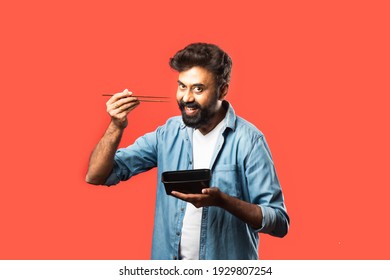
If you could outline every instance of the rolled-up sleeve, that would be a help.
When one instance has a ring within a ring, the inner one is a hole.
[[[261,209],[263,216],[262,225],[260,229],[257,229],[258,232],[266,233],[273,236],[282,237],[286,235],[288,231],[290,221],[285,207],[283,193],[277,176],[272,158],[267,144],[263,136],[260,136],[254,143],[246,162],[246,175],[248,187],[248,190],[251,202],[258,205]]]
[[[131,145],[125,148],[118,149],[115,155],[114,161],[114,165],[112,170],[105,182],[105,185],[109,186],[118,184],[121,181],[125,181],[133,176],[151,169],[157,166],[157,137],[158,129],[154,132],[149,133],[139,138]]]

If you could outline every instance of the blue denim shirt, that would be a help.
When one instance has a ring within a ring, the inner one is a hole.
[[[211,163],[212,177],[210,186],[215,186],[227,194],[260,206],[263,214],[262,227],[256,230],[220,207],[204,207],[202,214],[199,255],[199,259],[258,259],[259,232],[266,233],[275,236],[282,237],[288,232],[289,220],[284,203],[284,199],[269,149],[262,133],[254,126],[240,117],[236,116],[231,105],[226,102],[229,107],[227,112],[225,126],[221,131]],[[137,139],[134,144],[126,148],[120,149],[116,152],[114,167],[112,172],[106,181],[105,185],[113,185],[154,167],[158,167],[158,174],[156,202],[152,248],[152,259],[178,259],[182,225],[187,203],[166,194],[161,178],[162,172],[167,171],[193,169],[192,140],[193,129],[186,127],[180,116],[171,118],[162,126],[155,131],[147,134]]]

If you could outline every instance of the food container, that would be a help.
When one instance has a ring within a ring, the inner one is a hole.
[[[167,194],[170,195],[172,191],[176,191],[187,194],[200,194],[203,188],[209,187],[211,176],[211,169],[194,169],[192,170],[168,171],[162,173],[162,179],[161,179],[164,184],[165,188]]]

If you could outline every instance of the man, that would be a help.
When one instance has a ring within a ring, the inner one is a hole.
[[[158,167],[158,181],[152,250],[152,259],[258,259],[259,232],[281,237],[288,233],[289,219],[285,208],[283,196],[274,167],[269,149],[262,133],[250,123],[235,115],[233,108],[225,99],[228,92],[232,63],[230,57],[222,50],[213,44],[197,43],[190,45],[178,52],[170,60],[170,66],[179,73],[178,78],[177,100],[181,113],[181,117],[173,117],[155,131],[138,138],[132,146],[117,150],[122,135],[128,124],[128,114],[139,105],[139,100],[127,90],[116,94],[107,102],[107,110],[112,119],[104,135],[92,153],[86,179],[87,183],[113,185],[154,167]],[[163,171],[208,168],[212,170],[211,187],[203,189],[201,194],[186,194],[172,191],[172,196],[166,194],[160,177]]]

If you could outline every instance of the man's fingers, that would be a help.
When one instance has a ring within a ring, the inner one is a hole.
[[[126,111],[130,108],[134,108],[140,104],[139,100],[135,97],[126,97],[128,98],[123,98],[114,103],[110,104],[107,104],[107,112],[112,116],[114,116]]]
[[[121,107],[117,109],[109,111],[109,113],[112,118],[112,119],[123,120],[127,119],[127,115],[139,105],[139,101],[138,103],[133,103],[124,105]]]
[[[107,107],[108,106],[116,102],[121,99],[128,97],[130,97],[132,94],[132,92],[131,92],[126,89],[122,92],[116,93],[106,102]]]
[[[196,202],[206,198],[206,195],[202,194],[186,194],[175,191],[172,191],[171,194],[176,197],[185,201],[193,203],[194,202]]]
[[[133,103],[138,101],[138,98],[136,97],[124,97],[112,103],[107,103],[107,107],[114,110],[119,108],[126,104],[130,103],[134,102]]]
[[[185,201],[189,201],[191,200],[191,196],[193,195],[189,194],[185,194],[180,192],[174,191],[172,191],[171,194],[178,198],[183,200]]]
[[[118,100],[118,102],[115,109],[113,110],[116,110],[116,114],[119,114],[123,112],[128,110],[129,109],[133,109],[141,103],[135,98],[133,98],[130,100],[121,102],[120,104]]]
[[[171,194],[176,197],[180,199],[185,200],[186,196],[185,194],[175,191],[172,191]]]
[[[215,187],[207,187],[203,189],[202,190],[202,194],[207,194],[211,195],[218,192],[218,189]]]
[[[126,89],[124,91],[113,95],[111,99],[113,99],[114,103],[117,99],[118,100],[122,98],[131,96],[133,93],[130,91]]]

